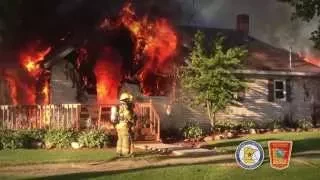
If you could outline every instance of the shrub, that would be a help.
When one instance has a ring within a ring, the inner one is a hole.
[[[282,127],[283,126],[280,120],[273,120],[268,126],[268,128],[273,129],[278,129]]]
[[[78,138],[78,142],[86,147],[90,148],[99,147],[97,148],[102,148],[103,146],[110,145],[112,142],[112,136],[104,133],[104,131],[100,130],[87,130],[89,131],[84,131],[80,133]]]
[[[301,119],[303,120],[299,120],[297,123],[299,128],[306,130],[313,128],[313,125],[311,121],[306,119]]]
[[[183,127],[183,135],[185,138],[189,138],[194,139],[199,138],[203,135],[203,131],[201,127],[197,124],[193,123],[188,123],[185,127],[184,129]]]
[[[241,123],[241,127],[246,130],[253,129],[257,128],[257,125],[255,121],[253,120],[243,120]]]
[[[76,134],[75,132],[70,130],[55,129],[53,130],[49,130],[45,133],[44,140],[46,145],[49,144],[53,147],[60,148],[66,148],[70,147],[71,143],[76,139]]]
[[[16,131],[22,139],[23,143],[23,147],[26,148],[31,148],[33,142],[44,142],[45,130],[24,130]]]
[[[217,122],[216,121],[215,128],[215,129],[221,132],[224,132],[226,130],[240,130],[242,127],[242,123],[237,122],[239,121],[229,120],[222,120]]]
[[[1,130],[0,137],[0,149],[14,149],[23,148],[24,143],[23,142],[23,138],[21,133],[10,130]]]

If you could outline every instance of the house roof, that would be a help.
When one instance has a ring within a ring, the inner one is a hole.
[[[244,61],[244,68],[248,70],[261,71],[269,71],[276,72],[274,71],[303,72],[307,72],[320,73],[320,67],[314,65],[310,63],[305,61],[300,57],[296,54],[292,53],[292,67],[290,70],[289,61],[289,51],[285,49],[278,48],[250,36],[247,36],[244,34],[235,30],[227,29],[208,28],[187,26],[180,26],[178,29],[182,36],[182,41],[184,48],[189,49],[192,45],[192,39],[195,33],[199,30],[203,32],[206,36],[207,41],[216,37],[219,33],[225,37],[225,46],[232,47],[244,45],[248,48],[248,57]]]

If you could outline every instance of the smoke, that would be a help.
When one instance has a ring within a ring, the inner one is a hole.
[[[316,29],[318,21],[314,20],[309,23],[302,22],[297,20],[292,21],[291,16],[293,9],[287,4],[279,2],[276,0],[186,0],[180,0],[181,4],[183,7],[183,15],[181,18],[181,24],[190,24],[210,27],[214,27],[232,29],[236,27],[236,17],[238,14],[245,13],[250,15],[250,35],[260,40],[281,48],[287,49],[291,46],[295,52],[311,53],[315,53],[313,46],[313,42],[309,40],[312,31]]]

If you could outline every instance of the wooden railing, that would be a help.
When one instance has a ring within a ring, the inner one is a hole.
[[[73,104],[62,104],[58,105],[16,105],[18,106],[10,105],[0,105],[0,128],[11,129],[39,129],[43,128],[54,129],[75,129],[77,130],[89,128],[110,129],[114,129],[114,126],[111,121],[111,107],[115,105],[95,105]],[[155,136],[158,142],[160,139],[160,118],[151,101],[146,103],[136,103],[135,110],[137,117],[137,121],[139,125],[146,123],[150,129],[151,135]]]
[[[19,105],[15,106],[11,105],[4,105],[0,106],[0,127],[8,129],[22,129],[57,128],[70,128],[79,129],[79,114],[81,105],[77,104],[62,104],[60,105]]]
[[[138,117],[138,122],[142,122],[142,124],[147,124],[149,125],[148,129],[149,127],[151,134],[155,136],[156,137],[156,141],[160,141],[160,117],[155,108],[152,102],[153,101],[150,101],[146,103],[140,103],[136,105],[136,109],[135,112],[137,113]],[[147,119],[145,118],[148,117]],[[149,122],[146,122],[147,121]]]

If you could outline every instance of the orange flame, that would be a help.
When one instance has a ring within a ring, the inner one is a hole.
[[[45,104],[49,104],[49,82],[47,81],[46,80],[42,90],[42,94],[44,95],[44,99],[43,103]]]
[[[140,19],[137,17],[131,3],[127,3],[123,8],[120,14],[119,24],[121,24],[128,28],[136,39],[135,52],[136,56],[135,60],[137,63],[140,59],[139,53],[142,52],[142,54],[146,59],[146,63],[139,75],[140,81],[145,94],[151,94],[149,89],[156,88],[146,82],[149,80],[145,80],[146,76],[149,76],[156,73],[165,74],[167,73],[166,65],[172,58],[175,54],[177,50],[178,40],[177,36],[175,32],[166,19],[160,18],[155,21],[150,21],[147,15]],[[105,20],[104,26],[108,24]]]
[[[43,61],[45,57],[45,56],[49,54],[51,50],[51,47],[42,48],[39,41],[31,43],[20,53],[20,63],[21,63],[23,67],[33,79],[34,80],[38,80],[42,70],[39,64],[39,62]],[[23,89],[27,95],[27,103],[30,104],[36,104],[36,97],[35,84],[31,87],[25,85],[24,84]],[[44,96],[44,98],[43,103],[48,104],[49,102],[49,82],[48,84],[47,80],[42,88],[42,92],[41,92]]]
[[[121,58],[118,54],[114,52],[112,48],[104,48],[102,55],[95,66],[94,71],[96,78],[97,102],[100,104],[109,104],[114,103],[117,98],[118,94],[118,88],[120,84],[121,76]],[[119,64],[111,63],[112,62],[110,58],[116,59],[118,63]]]
[[[35,77],[38,76],[41,70],[39,65],[38,63],[43,60],[44,60],[44,57],[51,51],[51,47],[41,50],[38,50],[38,46],[34,45],[32,45],[20,54],[20,61],[23,66],[28,72],[31,76]]]
[[[34,88],[26,83],[26,79],[20,76],[19,77],[19,72],[16,70],[5,70],[4,73],[4,77],[8,83],[8,85],[10,89],[10,95],[11,101],[13,105],[22,104],[35,104],[36,97],[35,94],[35,88]]]
[[[7,76],[5,77],[8,83],[10,90],[10,95],[12,102],[13,105],[17,105],[18,104],[17,95],[17,87],[15,79],[11,77]]]

